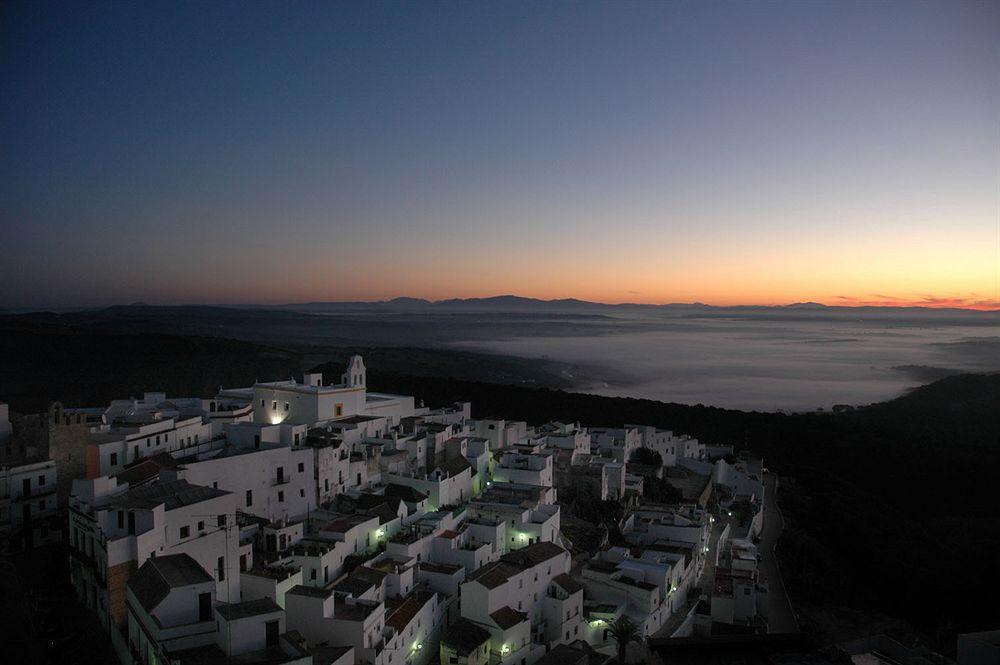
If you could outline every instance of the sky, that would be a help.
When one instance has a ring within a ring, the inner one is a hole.
[[[504,294],[617,302],[915,304],[1000,308],[1000,1],[985,2],[367,3],[4,2],[0,7],[0,307],[102,306],[118,303],[270,303],[422,297],[433,299]]]

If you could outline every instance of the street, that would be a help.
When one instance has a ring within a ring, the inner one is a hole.
[[[764,479],[765,486],[764,497],[764,515],[763,528],[758,548],[762,558],[759,569],[760,578],[767,580],[769,589],[768,600],[768,613],[769,633],[787,633],[798,632],[799,626],[780,573],[775,553],[775,547],[784,527],[784,521],[777,504],[776,498],[778,483],[777,476],[768,472]]]

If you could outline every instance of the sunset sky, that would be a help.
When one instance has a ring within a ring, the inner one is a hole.
[[[116,303],[262,303],[393,298],[402,295],[435,299],[502,294],[622,302],[914,304],[1000,307],[1000,3],[459,3],[29,3],[0,6],[0,307],[105,305]]]

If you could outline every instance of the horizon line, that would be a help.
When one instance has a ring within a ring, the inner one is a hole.
[[[590,300],[573,297],[553,298],[542,298],[506,293],[487,296],[476,296],[433,299],[416,296],[397,296],[381,299],[339,299],[268,302],[197,302],[183,301],[149,302],[141,300],[126,303],[118,302],[109,304],[41,306],[0,305],[0,312],[40,313],[73,310],[79,311],[108,309],[115,307],[201,307],[246,308],[263,307],[270,308],[328,304],[333,305],[366,304],[372,305],[391,304],[396,301],[417,301],[432,305],[456,302],[483,301],[494,301],[504,299],[515,299],[547,304],[556,304],[570,302],[596,306],[665,308],[672,307],[698,307],[718,309],[769,308],[880,309],[954,310],[981,313],[1000,313],[1000,301],[933,297],[911,300],[903,298],[866,299],[837,296],[834,302],[818,300],[802,300],[786,303],[755,303],[751,302],[725,305],[713,304],[701,301],[683,302],[679,301],[663,302],[612,301]]]

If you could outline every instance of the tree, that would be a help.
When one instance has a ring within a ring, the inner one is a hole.
[[[619,665],[625,665],[627,648],[630,642],[634,642],[641,645],[642,643],[642,637],[639,626],[626,616],[623,615],[614,621],[608,624],[608,626],[604,631],[604,640],[606,641],[609,636],[616,641],[617,649],[617,658]]]
[[[630,461],[636,462],[658,468],[662,465],[662,459],[659,453],[651,449],[642,447],[634,450]]]

